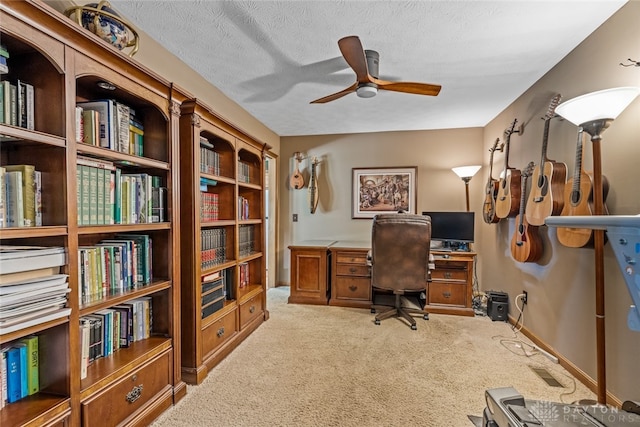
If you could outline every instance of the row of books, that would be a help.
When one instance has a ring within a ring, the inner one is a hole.
[[[208,222],[215,221],[219,220],[219,194],[215,193],[201,192],[200,215],[200,220],[203,222]]]
[[[244,183],[251,183],[251,166],[249,163],[238,160],[238,181]]]
[[[77,142],[93,145],[128,154],[142,156],[144,151],[144,127],[141,120],[137,117],[134,109],[124,104],[111,99],[104,99],[77,103],[75,115],[76,137]]]
[[[79,287],[79,300],[81,305],[102,300],[110,296],[117,295],[129,290],[136,289],[151,283],[153,278],[152,261],[152,240],[148,235],[124,234],[115,236],[111,239],[106,239],[94,246],[82,247],[78,249],[79,275],[78,279]]]
[[[81,359],[80,372],[81,379],[86,378],[88,373],[88,367],[97,359],[110,356],[121,349],[129,347],[131,343],[149,338],[152,330],[152,297],[141,297],[126,302],[94,313],[80,318]]]
[[[34,165],[7,165],[0,168],[0,228],[11,227],[34,227],[43,225],[42,210],[42,172],[36,170]]]
[[[213,150],[214,146],[206,138],[202,137],[200,139],[200,172],[216,175],[220,175],[220,157],[219,153]]]
[[[77,161],[77,187],[78,225],[89,225],[128,224],[163,222],[165,217],[166,188],[161,186],[161,177],[149,175],[145,173],[131,174],[124,173],[111,162],[103,160],[78,156]]]
[[[226,228],[211,228],[201,230],[201,268],[206,269],[211,268],[226,261]]]
[[[20,127],[32,130],[35,128],[34,108],[35,96],[35,91],[33,85],[17,79],[15,83],[4,79],[0,84],[0,122],[6,124]]]
[[[37,335],[31,335],[0,348],[0,409],[6,405],[17,401],[28,396],[38,393],[40,388],[39,369],[39,340]]]
[[[255,243],[254,245],[255,237],[255,229],[254,225],[241,225],[239,228],[239,256],[246,256],[250,255],[255,252]]]
[[[67,306],[67,296],[70,291],[67,274],[60,274],[60,267],[67,264],[66,250],[62,247],[14,246],[0,246],[0,302],[0,335],[13,332],[69,315],[71,310]]]
[[[227,279],[232,276],[227,274],[227,270],[221,270],[207,275],[202,278],[201,291],[201,318],[203,319],[213,314],[219,310],[224,306],[224,302],[227,297],[227,290],[231,282]]]

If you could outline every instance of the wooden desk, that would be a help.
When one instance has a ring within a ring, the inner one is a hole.
[[[367,255],[370,248],[370,242],[358,241],[338,241],[329,248],[331,255],[331,261],[332,265],[331,274],[331,297],[328,305],[351,307],[370,308],[372,302],[371,281],[370,268],[367,263]]]
[[[329,272],[330,264],[329,259],[330,255],[328,248],[336,242],[332,240],[308,240],[295,245],[288,246],[291,252],[290,289],[289,303],[298,303],[324,305],[328,304],[329,286]]]
[[[367,256],[371,244],[366,241],[347,241],[311,240],[289,246],[291,253],[291,275],[289,303],[317,304],[361,308],[370,308],[372,301],[370,268],[367,264]],[[435,268],[431,273],[432,281],[426,285],[426,310],[431,313],[474,316],[472,305],[475,252],[444,252],[433,250]]]

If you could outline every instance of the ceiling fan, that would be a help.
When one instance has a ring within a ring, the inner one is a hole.
[[[356,82],[352,85],[345,89],[336,93],[311,101],[311,103],[325,103],[333,101],[353,92],[355,92],[359,97],[368,98],[375,96],[378,90],[387,90],[414,94],[436,96],[440,93],[441,86],[432,84],[412,82],[397,82],[382,80],[378,79],[378,75],[379,56],[378,52],[371,50],[363,50],[362,44],[357,36],[348,36],[339,40],[338,44],[342,54],[349,66],[353,69],[356,74]]]

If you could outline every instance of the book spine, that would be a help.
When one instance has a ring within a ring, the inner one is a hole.
[[[27,116],[26,125],[27,129],[31,130],[35,130],[35,105],[34,107],[35,99],[35,93],[33,85],[29,84],[30,83],[25,83],[26,91],[26,100]]]
[[[8,165],[4,168],[9,172],[20,171],[22,174],[22,192],[23,214],[24,215],[23,226],[28,227],[34,227],[36,223],[35,212],[36,212],[35,205],[35,165]]]
[[[3,347],[0,351],[0,409],[6,405],[7,401],[7,349]]]
[[[5,182],[6,176],[6,170],[4,167],[0,167],[0,228],[3,228],[7,226],[6,221],[6,187]],[[2,90],[0,86],[0,91]]]
[[[7,402],[12,403],[21,399],[21,395],[20,354],[20,348],[12,347],[6,351],[7,375]]]
[[[98,168],[93,167],[89,167],[89,185],[90,191],[89,214],[89,224],[94,225],[98,225],[98,212],[99,208],[98,203]]]
[[[26,366],[27,376],[27,383],[28,395],[32,395],[39,392],[39,345],[38,336],[30,336],[24,339],[23,342],[26,346],[27,356]]]
[[[15,347],[19,348],[20,360],[20,388],[21,398],[28,396],[28,359],[27,345],[24,343],[18,343]]]
[[[35,226],[42,226],[43,224],[42,196],[42,172],[36,170],[35,173]]]
[[[7,206],[6,210],[7,224],[8,227],[22,227],[24,224],[24,207],[22,197],[23,197],[22,184],[22,172],[16,171],[11,172],[7,171],[6,174],[6,202]]]

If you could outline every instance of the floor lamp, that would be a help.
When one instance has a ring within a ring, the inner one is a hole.
[[[593,156],[593,215],[604,215],[603,189],[601,163],[601,148],[602,134],[618,116],[640,93],[640,88],[634,87],[621,87],[594,92],[577,97],[560,104],[556,109],[556,113],[579,127],[579,132],[584,131],[591,136]],[[596,301],[597,389],[597,399],[599,403],[606,404],[606,372],[605,341],[604,262],[604,230],[597,228],[594,232],[595,275]]]
[[[469,182],[471,179],[478,171],[482,167],[479,165],[474,165],[472,166],[464,166],[452,168],[453,172],[454,172],[463,180],[465,184],[466,198],[466,211],[469,212],[470,210],[469,195]]]

